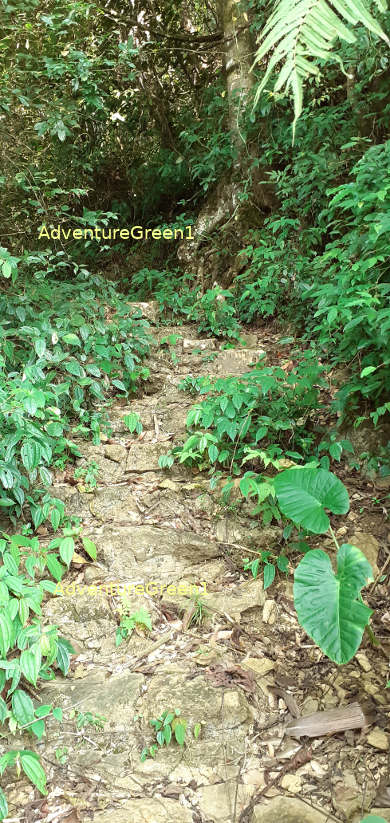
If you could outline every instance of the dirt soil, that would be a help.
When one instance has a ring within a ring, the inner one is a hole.
[[[58,625],[75,648],[69,675],[48,683],[39,694],[43,701],[64,707],[64,724],[49,721],[47,737],[36,745],[48,775],[48,795],[44,798],[22,777],[7,789],[12,821],[86,823],[293,823],[357,822],[371,809],[390,822],[389,733],[389,664],[390,616],[386,575],[365,598],[375,611],[372,624],[380,645],[374,648],[366,637],[355,660],[340,668],[328,660],[298,625],[293,604],[292,575],[281,577],[264,593],[261,578],[252,581],[242,570],[242,560],[251,550],[281,546],[281,529],[262,526],[245,500],[223,508],[218,490],[211,492],[207,476],[178,465],[167,471],[159,468],[158,457],[183,440],[187,413],[194,400],[177,386],[185,375],[243,373],[263,350],[275,352],[278,342],[258,331],[247,336],[247,348],[222,352],[219,340],[199,340],[192,327],[155,328],[156,343],[150,359],[151,378],[144,396],[110,408],[113,434],[97,447],[83,440],[81,466],[95,459],[99,466],[98,489],[88,494],[66,473],[58,477],[53,493],[66,501],[67,513],[81,518],[85,534],[97,543],[98,557],[94,563],[80,550],[64,583],[64,593],[49,598],[44,608],[47,621]],[[389,560],[389,527],[383,502],[384,490],[344,467],[340,475],[350,491],[351,511],[346,518],[333,518],[332,526],[344,542],[355,542],[367,555],[377,575]],[[370,725],[325,736],[293,738],[285,729],[294,716],[343,707],[356,701],[364,710]],[[154,742],[150,720],[175,707],[187,721],[187,743],[181,748],[175,742],[141,763],[140,752]],[[115,637],[122,600],[115,587],[98,588],[103,583],[137,584],[140,588],[127,596],[129,612],[145,607],[151,613],[152,631],[137,630],[116,648]],[[90,724],[78,729],[70,709],[105,716],[103,729]],[[203,621],[194,624],[190,584],[205,592]],[[129,411],[139,412],[144,429],[140,436],[131,436],[122,419]],[[173,357],[157,340],[175,333],[181,336]],[[20,736],[20,747],[31,748],[31,739]],[[42,544],[53,537],[41,527]],[[202,725],[198,739],[192,735],[197,723]],[[333,552],[326,538],[317,544]]]

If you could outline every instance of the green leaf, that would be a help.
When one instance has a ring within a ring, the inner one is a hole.
[[[127,393],[127,391],[126,387],[122,381],[118,379],[113,379],[111,384],[120,390]]]
[[[168,724],[164,726],[163,733],[166,745],[169,745],[170,742],[172,737],[172,731],[171,726]]]
[[[45,795],[47,794],[46,785],[46,776],[42,766],[38,757],[34,752],[26,751],[20,751],[20,760],[23,770],[33,785],[37,787],[41,794]]]
[[[72,333],[68,333],[64,335],[63,335],[62,339],[66,344],[80,346],[81,344],[80,340],[79,339],[76,334]]]
[[[39,465],[42,455],[42,449],[40,445],[37,441],[33,440],[26,440],[23,444],[21,450],[21,455],[23,464],[27,471],[30,472]]]
[[[4,614],[0,614],[0,657],[6,657],[7,653],[10,648],[13,634],[13,627],[12,622],[10,618],[6,612],[2,613]]]
[[[41,653],[39,645],[35,645],[35,647],[28,649],[22,651],[20,658],[20,667],[23,674],[26,679],[35,686],[37,682],[38,675],[41,667]]]
[[[3,724],[8,715],[8,710],[7,705],[3,698],[1,696],[0,698],[0,723]]]
[[[319,74],[319,67],[312,61],[316,58],[326,61],[337,60],[343,72],[342,60],[335,51],[334,42],[336,36],[349,43],[356,43],[356,37],[349,27],[343,21],[353,25],[360,23],[388,43],[389,39],[377,21],[371,14],[364,0],[338,0],[332,5],[326,0],[318,0],[314,3],[310,0],[278,0],[260,35],[260,45],[257,52],[255,62],[260,64],[267,54],[267,67],[256,93],[255,100],[256,105],[262,92],[268,85],[268,81],[277,65],[281,63],[281,69],[274,85],[274,92],[291,89],[294,102],[294,115],[293,133],[296,121],[302,112],[302,102],[303,82],[311,75]]]
[[[175,738],[177,742],[180,746],[183,746],[184,744],[186,733],[186,728],[183,722],[177,722],[176,724],[175,722],[174,730]]]
[[[276,476],[273,481],[279,506],[283,514],[297,524],[317,534],[325,533],[330,525],[328,517],[325,512],[325,508],[336,514],[345,514],[349,508],[349,500],[347,491],[341,481],[334,475],[324,469],[310,468],[289,469]]]
[[[299,622],[307,633],[330,659],[339,664],[348,662],[354,655],[359,647],[364,630],[369,621],[372,611],[358,598],[361,590],[373,577],[371,567],[364,555],[359,549],[348,544],[344,544],[340,547],[337,557],[337,576],[333,571],[330,559],[323,550],[309,550],[299,564],[294,575],[294,600]]]
[[[52,512],[51,513],[51,524],[54,531],[58,531],[57,530],[61,521],[61,513],[57,508],[53,508]]]
[[[123,421],[124,423],[131,433],[138,432],[136,433],[141,433],[143,428],[140,419],[139,415],[134,412],[124,416]]]
[[[363,378],[371,374],[376,371],[376,367],[372,366],[367,366],[369,367],[366,367],[361,371],[360,378]]]
[[[65,568],[59,561],[56,554],[48,554],[46,557],[46,564],[48,569],[50,573],[54,578],[55,580],[60,581],[65,571]]]
[[[368,815],[361,820],[361,823],[386,823],[385,819],[376,815]]]
[[[200,736],[201,730],[201,723],[197,723],[194,725],[193,734],[193,735],[196,740]]]
[[[95,543],[87,537],[82,536],[82,542],[85,550],[88,555],[94,560],[96,560],[97,555],[97,551]]]
[[[8,806],[6,798],[4,793],[2,789],[0,789],[0,820],[3,821],[8,815]]]
[[[58,666],[64,675],[66,675],[69,669],[70,661],[70,652],[74,653],[72,648],[70,644],[63,638],[57,638],[57,652],[56,661]]]
[[[334,442],[330,444],[329,449],[329,453],[332,458],[338,461],[340,460],[342,453],[342,445],[338,442]]]
[[[69,567],[71,561],[73,557],[74,551],[74,541],[72,537],[64,537],[61,541],[59,548],[61,558],[65,564]]]
[[[40,338],[35,341],[34,346],[37,355],[40,359],[45,353],[46,349],[46,344],[45,340]]]
[[[28,727],[32,734],[33,732],[39,741],[42,737],[44,733],[45,729],[45,724],[44,720],[40,719],[38,719]]]
[[[210,462],[213,463],[217,460],[219,453],[219,451],[217,447],[213,444],[208,447],[208,454]]]
[[[78,361],[74,359],[72,360],[66,361],[64,364],[66,371],[74,376],[80,377],[83,375],[83,371]]]
[[[265,590],[273,583],[275,576],[275,571],[276,573],[275,567],[274,565],[270,563],[265,563],[263,572],[264,578],[264,590]]]
[[[17,689],[12,696],[12,711],[19,725],[23,726],[33,721],[35,717],[34,712],[34,705],[29,695],[24,691],[20,689]]]
[[[50,713],[52,708],[52,704],[44,704],[36,708],[35,713],[35,714],[37,718],[41,718],[46,716]]]
[[[49,422],[46,426],[46,430],[48,434],[52,437],[59,437],[62,435],[63,431],[63,427],[59,422],[51,421],[53,422]]]
[[[11,276],[12,272],[12,267],[9,261],[5,261],[2,265],[2,272],[3,276],[7,279]]]

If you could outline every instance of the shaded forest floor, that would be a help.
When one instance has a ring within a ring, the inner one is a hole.
[[[298,625],[293,603],[292,575],[279,577],[265,593],[261,577],[253,581],[242,569],[242,558],[255,551],[281,545],[281,528],[263,525],[251,513],[253,505],[233,497],[229,507],[222,504],[219,490],[211,491],[208,476],[176,464],[169,471],[159,468],[158,458],[184,439],[186,415],[194,399],[177,388],[184,376],[237,374],[248,369],[259,351],[265,350],[270,363],[278,342],[260,332],[248,336],[248,348],[221,351],[219,340],[200,340],[192,326],[155,328],[156,343],[148,363],[151,373],[145,394],[129,403],[118,403],[109,410],[113,434],[98,446],[82,441],[80,467],[94,461],[99,465],[98,487],[90,494],[77,487],[67,471],[57,476],[52,493],[66,501],[67,513],[81,518],[85,532],[99,548],[96,563],[78,553],[64,584],[64,592],[46,602],[45,615],[71,642],[76,652],[67,678],[59,677],[41,690],[41,699],[63,706],[65,720],[60,729],[50,722],[47,738],[36,745],[48,775],[48,796],[42,799],[28,783],[19,781],[8,789],[10,818],[21,821],[119,823],[222,823],[359,821],[367,809],[381,805],[378,787],[389,771],[389,705],[384,687],[388,676],[388,655],[365,640],[356,658],[341,668],[329,661]],[[339,474],[348,488],[352,508],[347,518],[331,520],[336,532],[365,551],[377,575],[389,556],[388,526],[374,482],[343,469]],[[294,739],[285,732],[290,717],[340,707],[357,700],[372,718],[370,727],[324,737]],[[122,602],[121,597],[92,588],[112,582],[146,584],[152,581],[165,589],[156,595],[130,593],[126,604],[129,614],[145,607],[151,615],[152,631],[139,628],[116,648],[115,637]],[[186,744],[160,748],[153,759],[140,760],[141,751],[154,742],[149,720],[177,707],[187,722]],[[389,641],[390,621],[385,586],[379,582],[372,595],[373,629],[384,645]],[[165,587],[194,584],[207,592],[202,597],[203,613],[190,597]],[[123,422],[125,414],[136,411],[140,416],[144,432],[133,438]],[[174,359],[158,342],[171,333],[180,336]],[[314,544],[333,551],[326,538]],[[81,713],[88,718],[79,730],[76,722]],[[40,526],[41,543],[52,537]],[[390,808],[377,812],[390,821]],[[199,737],[192,736],[196,724],[202,724]],[[102,727],[90,716],[103,715]],[[65,587],[75,583],[75,595]]]

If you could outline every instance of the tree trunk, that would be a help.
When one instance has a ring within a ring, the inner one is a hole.
[[[267,174],[271,169],[252,161],[258,160],[258,150],[248,144],[245,136],[244,117],[248,103],[248,98],[255,82],[255,78],[251,70],[254,59],[255,47],[250,29],[250,21],[246,13],[239,10],[239,3],[235,0],[217,0],[218,15],[220,23],[219,27],[223,34],[224,55],[223,62],[225,72],[228,107],[227,126],[230,132],[235,153],[233,169],[220,180],[215,188],[210,193],[198,216],[194,229],[194,243],[181,245],[178,254],[180,260],[193,270],[197,268],[196,258],[202,267],[200,247],[205,243],[212,232],[225,226],[234,227],[234,231],[237,236],[244,235],[252,224],[258,225],[262,212],[268,212],[277,205],[277,199],[272,185]],[[240,196],[243,190],[243,181],[249,181],[250,203],[242,202]],[[248,220],[248,210],[256,213]],[[263,127],[260,123],[259,130]]]
[[[245,140],[240,131],[240,118],[246,107],[248,95],[254,84],[254,75],[250,71],[253,60],[254,45],[249,27],[249,21],[246,13],[238,12],[238,3],[234,0],[219,0],[219,15],[225,43],[224,66],[226,74],[226,88],[229,106],[229,126],[240,154],[245,144]]]

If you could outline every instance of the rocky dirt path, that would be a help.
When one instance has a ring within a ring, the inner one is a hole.
[[[184,437],[186,413],[194,400],[177,387],[185,375],[242,373],[255,359],[264,342],[249,335],[247,349],[221,352],[215,340],[199,341],[191,327],[156,329],[156,339],[178,333],[177,362],[160,346],[152,352],[149,393],[129,404],[111,408],[112,437],[98,446],[81,443],[84,465],[93,460],[100,466],[98,488],[89,495],[63,482],[53,492],[66,501],[68,514],[80,516],[86,534],[97,543],[98,561],[75,563],[65,582],[76,586],[46,603],[46,620],[59,625],[76,650],[68,677],[47,684],[40,697],[64,708],[64,724],[49,723],[48,737],[36,745],[48,774],[49,797],[41,798],[27,783],[19,782],[9,788],[10,817],[18,821],[124,823],[319,823],[335,820],[358,821],[375,800],[380,779],[387,774],[389,741],[384,686],[387,676],[385,657],[366,646],[356,661],[340,669],[327,660],[299,628],[294,613],[291,578],[275,584],[270,593],[263,593],[261,580],[250,580],[242,574],[240,560],[250,549],[268,548],[279,540],[279,529],[265,528],[249,516],[250,507],[243,502],[232,510],[223,509],[207,478],[175,465],[169,472],[159,469],[158,458]],[[332,737],[296,740],[283,734],[291,715],[338,707],[365,696],[376,710],[375,724],[365,733],[351,731]],[[137,631],[117,648],[114,641],[121,598],[107,586],[105,594],[99,585],[115,583],[141,585],[141,591],[127,595],[130,611],[145,607],[151,615],[152,632]],[[142,763],[141,750],[154,742],[149,720],[177,707],[188,724],[187,744],[166,746]],[[192,601],[184,589],[192,583],[203,589],[206,612],[201,624],[191,624]],[[102,730],[90,724],[79,730],[70,715],[72,707],[106,717]],[[139,413],[144,430],[140,438],[130,436],[122,418],[131,410]],[[159,587],[154,596],[141,592],[149,581]],[[195,740],[191,731],[201,722],[201,735]],[[390,821],[389,807],[381,815]]]

